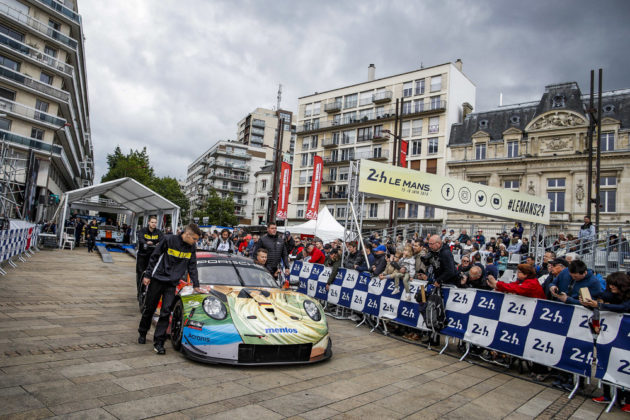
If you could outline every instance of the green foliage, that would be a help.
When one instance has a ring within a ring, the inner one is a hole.
[[[200,210],[195,212],[194,217],[199,217],[201,221],[203,217],[208,217],[211,225],[227,226],[229,227],[237,225],[238,219],[235,214],[235,210],[233,198],[231,194],[226,198],[224,199],[219,196],[214,188],[211,188],[208,198]]]
[[[167,176],[165,177],[155,177],[149,186],[152,190],[179,206],[181,210],[179,214],[184,215],[188,214],[189,202],[187,198],[181,189],[177,180],[172,177]]]

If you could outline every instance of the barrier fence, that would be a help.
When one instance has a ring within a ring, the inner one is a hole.
[[[600,312],[601,333],[595,339],[588,324],[593,312],[587,308],[550,301],[491,291],[443,287],[447,319],[447,326],[439,333],[476,345],[544,365],[587,377],[591,377],[592,365],[597,354],[595,377],[617,386],[630,387],[630,316],[611,312]],[[321,265],[295,261],[290,274],[291,280],[299,284],[298,291],[315,298],[365,314],[423,330],[427,330],[417,302],[406,300],[407,296],[403,290],[394,295],[394,284],[392,280],[381,280],[366,273],[340,268],[329,292],[325,288],[331,270]],[[414,280],[410,284],[410,296],[414,296],[423,281]]]
[[[22,254],[28,256],[32,248],[36,248],[38,236],[40,232],[41,226],[31,223],[19,220],[10,220],[8,228],[0,230],[0,263],[7,262],[12,266],[16,267],[11,258],[17,257],[22,261],[26,261],[22,258]],[[4,270],[0,269],[0,274],[5,274]]]

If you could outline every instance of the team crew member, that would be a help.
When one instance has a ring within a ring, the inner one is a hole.
[[[95,247],[96,238],[98,234],[98,226],[96,220],[93,219],[86,227],[86,234],[85,232],[88,249],[88,252],[93,252],[93,251]]]
[[[138,330],[139,334],[138,343],[142,344],[146,343],[146,335],[150,328],[152,317],[161,298],[162,301],[161,310],[154,334],[154,349],[157,354],[165,354],[164,344],[171,311],[174,302],[176,285],[185,275],[187,271],[196,293],[205,293],[199,286],[196,259],[196,243],[202,234],[197,224],[189,224],[180,235],[168,235],[163,238],[151,255],[148,266],[143,276],[143,284],[148,287],[144,308]]]
[[[149,262],[150,257],[157,245],[163,237],[163,233],[157,228],[157,216],[149,216],[148,225],[140,230],[137,234],[137,239],[138,245],[136,265],[137,297],[140,300],[142,292],[142,278]]]
[[[282,261],[285,269],[285,275],[289,276],[289,261],[287,249],[285,243],[284,237],[277,234],[277,225],[274,223],[270,223],[267,228],[267,234],[260,238],[258,242],[254,245],[253,254],[256,255],[256,251],[260,248],[265,248],[268,252],[266,267],[271,274],[277,279],[280,272],[278,267]]]

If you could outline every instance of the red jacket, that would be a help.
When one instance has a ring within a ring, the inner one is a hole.
[[[516,282],[510,283],[506,283],[499,280],[496,285],[496,290],[503,292],[512,293],[523,296],[541,299],[546,299],[546,296],[544,292],[542,287],[539,282],[536,278],[526,279],[521,283]]]
[[[324,255],[318,248],[314,247],[313,246],[313,250],[310,256],[310,263],[324,264],[325,260],[325,256]]]

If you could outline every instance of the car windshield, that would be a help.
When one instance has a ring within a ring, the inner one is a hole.
[[[236,286],[259,287],[278,287],[277,283],[267,270],[250,262],[237,260],[230,261],[230,260],[209,260],[205,261],[198,261],[198,274],[200,285],[219,285]]]

